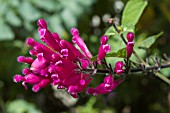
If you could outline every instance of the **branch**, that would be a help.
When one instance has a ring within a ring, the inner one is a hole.
[[[142,72],[146,72],[152,70],[156,70],[160,68],[169,68],[170,66],[170,64],[163,64],[159,67],[160,66],[151,66],[144,68],[146,69],[140,68],[134,68],[130,69],[129,73],[130,72],[131,73]],[[109,69],[97,69],[96,73],[100,74],[109,73],[110,73]],[[81,70],[84,72],[89,72],[90,73],[94,71],[94,69],[90,69],[92,68],[88,69]],[[116,74],[114,71],[113,74]]]

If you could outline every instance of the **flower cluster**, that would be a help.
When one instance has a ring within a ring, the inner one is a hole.
[[[71,28],[72,40],[73,44],[65,40],[61,39],[57,33],[52,33],[48,30],[46,21],[43,19],[38,19],[38,26],[39,26],[38,30],[40,37],[41,41],[45,43],[44,44],[37,42],[32,38],[28,38],[26,41],[27,45],[32,46],[29,52],[34,58],[31,57],[19,56],[17,60],[21,63],[25,63],[30,65],[30,68],[25,68],[22,72],[24,76],[17,74],[14,77],[14,82],[22,82],[22,85],[27,89],[27,84],[33,85],[32,89],[34,92],[38,92],[41,89],[49,85],[49,84],[53,85],[57,85],[57,89],[65,89],[69,92],[72,97],[76,98],[78,97],[78,93],[83,91],[89,84],[92,80],[91,74],[86,74],[79,70],[87,69],[89,67],[93,67],[93,62],[91,61],[92,55],[88,49],[86,45],[82,39],[79,35],[79,31],[75,28]],[[114,80],[114,76],[110,74],[104,78],[104,82],[95,88],[88,88],[86,93],[95,95],[100,94],[104,94],[109,92],[116,88],[122,80]],[[98,64],[101,64],[101,60],[103,60],[106,54],[106,53],[110,51],[110,45],[107,44],[108,38],[107,36],[102,36],[100,40],[101,44],[99,49],[98,56],[97,60]],[[123,71],[123,65],[121,64],[115,69],[120,75]],[[78,49],[73,45],[75,44],[80,48]]]
[[[129,58],[130,58],[133,52],[133,48],[134,44],[133,40],[135,36],[134,35],[132,32],[129,32],[126,37],[128,41],[126,46],[127,56]]]

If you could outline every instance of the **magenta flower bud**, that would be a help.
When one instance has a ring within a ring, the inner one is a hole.
[[[92,55],[88,49],[86,45],[82,39],[78,34],[78,30],[76,28],[72,28],[71,32],[73,36],[72,41],[74,43],[78,45],[80,49],[81,49],[88,59],[92,58]]]
[[[79,35],[79,32],[77,28],[73,28],[69,31],[71,32],[73,36],[75,36]]]
[[[30,64],[35,60],[33,58],[29,57],[19,56],[17,59],[18,62],[21,63],[25,63]]]
[[[104,44],[106,45],[101,45],[99,49],[98,56],[97,60],[103,60],[106,55],[106,53],[110,52],[111,49],[109,44]],[[100,64],[99,61],[98,63]]]
[[[33,38],[27,38],[26,42],[28,45],[33,47],[35,44],[35,42]]]
[[[18,82],[20,82],[24,80],[24,77],[18,74],[13,77],[13,81],[17,83]]]
[[[133,52],[134,42],[127,42],[126,49],[127,53],[127,57],[130,58]]]
[[[113,80],[114,82],[114,78],[111,74],[107,76],[104,78],[104,86],[106,90],[112,90],[111,87],[112,89]]]
[[[47,24],[45,20],[43,19],[39,19],[37,23],[40,28],[47,28]]]
[[[101,37],[100,42],[102,45],[106,44],[108,40],[108,37],[105,35]]]
[[[36,55],[38,56],[37,57],[39,61],[41,61],[45,58],[43,58],[43,54],[41,53],[40,53]]]
[[[39,34],[40,36],[45,42],[48,46],[57,51],[60,51],[59,42],[55,40],[51,32],[47,29],[39,29]]]
[[[64,57],[68,57],[68,49],[63,49],[62,48],[61,53],[63,56]]]
[[[125,64],[121,61],[119,61],[115,64],[116,66],[115,67],[119,69],[122,69],[124,65]]]
[[[128,32],[127,37],[126,35],[128,42],[132,42],[135,36],[134,33],[130,32]]]
[[[115,65],[115,67],[114,72],[119,75],[120,75],[125,71],[123,69],[124,63],[120,61],[118,61]]]
[[[113,83],[114,79],[113,75],[109,74],[111,75],[107,75],[104,79],[104,83],[111,84]]]
[[[26,75],[30,73],[30,69],[28,68],[24,68],[22,71],[23,74]]]
[[[50,84],[51,80],[49,78],[45,78],[43,79],[38,83],[33,86],[32,89],[34,92],[37,92],[41,89],[45,87]]]
[[[33,56],[35,56],[39,53],[38,52],[32,49],[33,50],[29,50],[29,54]]]
[[[35,84],[41,81],[41,78],[31,73],[29,75],[28,73],[25,77],[24,75],[24,82],[27,83],[31,84]]]

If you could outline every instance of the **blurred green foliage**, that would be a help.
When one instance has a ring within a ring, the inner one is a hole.
[[[55,98],[53,94],[53,90],[49,87],[37,93],[33,93],[31,90],[26,91],[20,84],[15,84],[12,80],[13,75],[17,73],[21,73],[24,66],[26,65],[17,63],[16,59],[18,55],[28,55],[28,47],[24,42],[27,37],[33,37],[39,41],[39,37],[37,31],[37,24],[36,26],[37,19],[42,18],[46,19],[49,25],[50,31],[59,33],[61,37],[70,40],[69,31],[71,27],[78,27],[81,35],[84,39],[93,55],[96,55],[98,51],[100,37],[105,33],[111,37],[109,41],[111,45],[113,53],[117,51],[125,46],[114,32],[114,29],[107,24],[107,18],[112,17],[120,23],[120,22],[125,23],[133,21],[135,24],[126,26],[126,25],[120,26],[123,28],[122,32],[125,36],[128,31],[136,31],[136,37],[135,41],[137,46],[148,37],[163,31],[165,33],[149,48],[149,55],[156,53],[160,56],[165,53],[170,56],[169,48],[170,38],[170,8],[169,10],[170,0],[148,0],[148,4],[145,10],[146,2],[141,0],[135,4],[131,3],[128,7],[133,8],[125,13],[129,17],[123,17],[121,22],[122,8],[117,6],[124,7],[128,0],[0,0],[0,113],[37,113],[41,112],[46,113],[57,113],[61,112],[76,113],[84,113],[88,112],[99,113],[168,113],[170,109],[170,102],[169,98],[170,94],[170,88],[167,84],[160,80],[150,73],[142,75],[140,74],[130,75],[127,80],[122,83],[116,90],[109,94],[105,95],[100,95],[97,97],[92,97],[82,93],[76,105],[68,107],[61,102],[61,98]],[[96,76],[97,81],[93,81],[92,85],[97,85],[103,80],[103,76]],[[145,56],[145,52],[136,46],[135,49],[139,54],[141,56]],[[132,9],[144,10],[144,12],[141,17]],[[170,78],[170,69],[163,69],[162,72]],[[110,60],[113,64],[116,62],[117,58],[113,58]],[[134,27],[137,22],[136,29]],[[94,24],[95,21],[99,22]],[[119,3],[119,5],[114,5]]]

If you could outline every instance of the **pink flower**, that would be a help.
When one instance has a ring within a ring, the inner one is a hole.
[[[100,84],[95,88],[88,88],[86,91],[87,94],[91,94],[95,96],[97,96],[99,94],[106,94],[114,90],[123,80],[123,79],[114,80],[113,75],[109,75],[104,78],[104,82]]]
[[[126,48],[127,54],[127,58],[130,58],[133,52],[134,43],[133,40],[135,36],[132,32],[129,32],[126,37],[127,37],[128,42],[127,43]]]
[[[79,47],[83,52],[90,61],[90,58],[92,58],[92,55],[88,49],[86,45],[82,39],[79,35],[79,33],[78,29],[74,28],[73,29],[72,27],[71,32],[73,36],[72,40],[73,42],[74,43],[78,45]]]
[[[100,45],[98,53],[98,55],[97,59],[99,64],[101,64],[101,60],[103,60],[106,55],[106,53],[110,52],[111,48],[109,44],[106,44],[108,40],[108,37],[106,36],[102,36],[100,40],[101,45]]]
[[[115,65],[114,72],[119,75],[120,75],[125,71],[123,69],[124,63],[120,61],[118,61]]]
[[[134,42],[127,42],[126,49],[127,53],[127,57],[130,58],[133,52]]]

